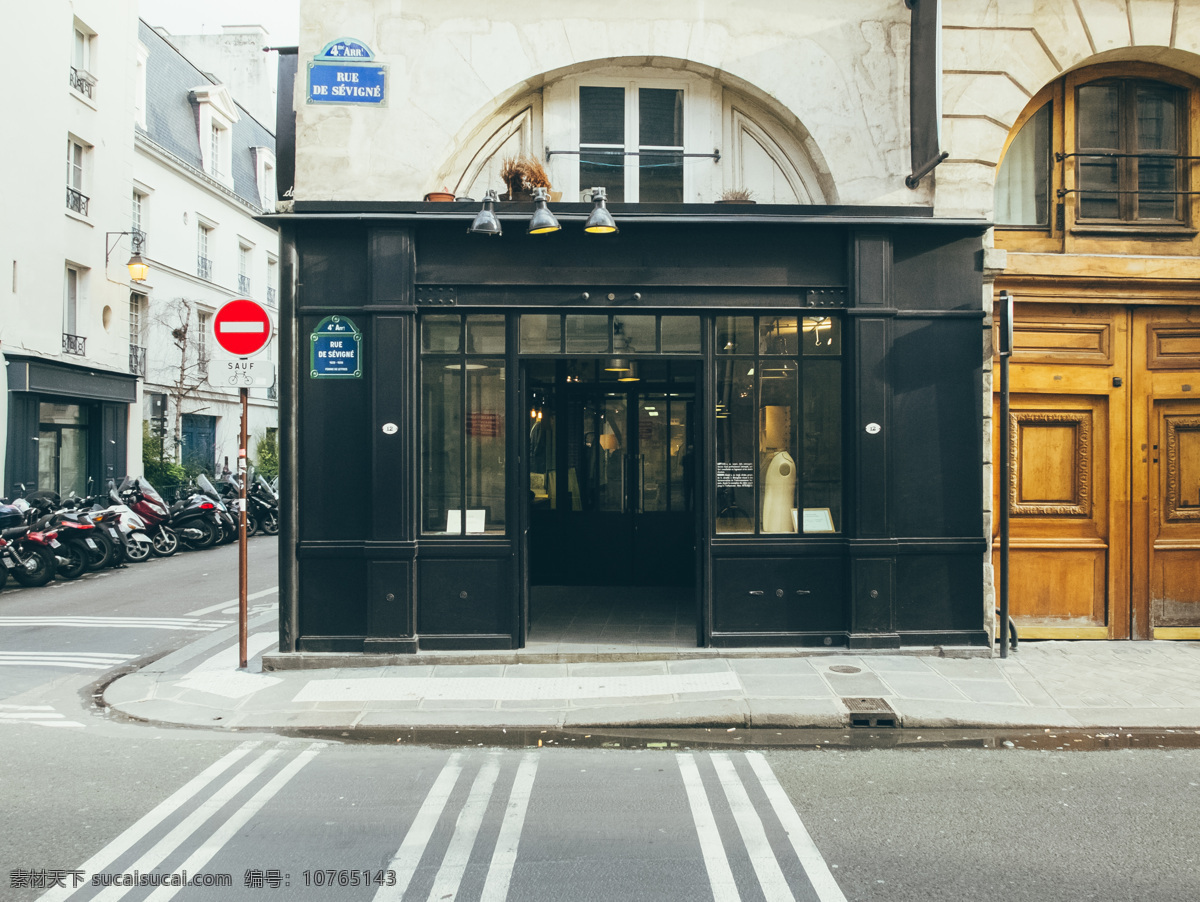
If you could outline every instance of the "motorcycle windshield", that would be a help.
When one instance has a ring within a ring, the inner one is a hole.
[[[225,510],[225,506],[219,493],[204,473],[197,475],[196,482],[198,486],[213,502],[219,509]]]
[[[256,475],[256,481],[259,486],[272,496],[274,496],[275,492],[261,474]]]
[[[161,507],[166,508],[167,506],[164,500],[161,496],[148,481],[143,478],[140,478],[135,481],[135,486],[142,495],[151,500]]]

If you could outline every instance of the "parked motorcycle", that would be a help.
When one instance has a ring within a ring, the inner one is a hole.
[[[189,494],[187,498],[175,502],[170,508],[171,526],[179,538],[188,548],[199,549],[211,547],[222,534],[222,523],[218,506],[220,500],[216,501],[203,492],[197,491]]]
[[[100,550],[100,542],[105,540],[97,534],[97,528],[70,506],[64,503],[56,493],[48,491],[38,491],[27,496],[25,501],[30,505],[25,517],[35,529],[43,531],[52,529],[57,532],[59,547],[55,548],[56,566],[55,578],[63,580],[75,580],[86,572],[94,557]]]
[[[0,566],[22,586],[35,587],[44,585],[54,577],[56,566],[55,550],[59,545],[54,531],[42,531],[33,529],[26,524],[23,511],[16,506],[3,504],[0,508]]]
[[[143,477],[130,477],[126,476],[118,489],[118,494],[123,501],[145,524],[144,532],[150,537],[152,554],[162,557],[169,557],[179,550],[179,538],[171,527],[172,517],[171,509],[150,483]]]
[[[216,508],[216,516],[219,532],[215,544],[224,544],[234,541],[238,535],[238,526],[223,499],[221,494],[204,473],[199,473],[195,480],[201,494],[214,504]]]

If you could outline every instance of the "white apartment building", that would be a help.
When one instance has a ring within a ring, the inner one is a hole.
[[[274,232],[252,219],[274,202],[272,125],[249,117],[215,79],[188,63],[171,44],[138,19],[136,0],[61,0],[46,4],[9,4],[0,16],[6,33],[25,36],[10,47],[9,72],[28,75],[3,100],[8,121],[21,124],[21,139],[3,142],[4,199],[9,215],[0,230],[0,349],[7,374],[0,398],[0,496],[37,489],[85,493],[127,473],[142,472],[142,413],[157,401],[155,413],[166,416],[170,452],[173,424],[189,430],[197,464],[213,469],[225,455],[235,456],[240,413],[236,390],[212,386],[205,371],[211,340],[203,330],[213,311],[231,297],[250,296],[268,303],[277,244]],[[254,390],[251,432],[275,426],[273,390]],[[138,252],[149,268],[145,278],[136,281],[127,265]],[[173,307],[189,309],[188,320],[163,329]],[[180,389],[179,341],[187,352]]]

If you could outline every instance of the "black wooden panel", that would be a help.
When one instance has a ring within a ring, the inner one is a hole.
[[[413,481],[409,475],[415,471],[416,394],[414,383],[415,365],[412,335],[413,318],[401,316],[379,316],[373,319],[372,339],[367,352],[378,363],[370,368],[374,395],[372,420],[368,425],[372,446],[372,469],[373,539],[378,540],[407,540],[413,538],[413,524],[410,512]],[[387,424],[395,425],[396,430],[383,431]]]
[[[369,561],[368,566],[368,635],[374,638],[409,637],[413,636],[413,565],[411,561]]]
[[[891,520],[896,535],[914,537],[979,537],[983,530],[981,323],[977,320],[948,318],[928,320],[898,318],[893,321],[892,365]]]
[[[370,321],[360,318],[354,322],[364,333],[363,378],[311,378],[303,368],[299,386],[298,459],[298,507],[301,540],[328,539],[366,539],[371,528],[373,495],[371,450],[372,428],[369,390],[375,367]],[[321,317],[301,317],[301,353],[308,354],[308,339]]]
[[[713,561],[713,632],[761,632],[842,631],[847,628],[844,563],[841,558],[718,558]]]
[[[897,581],[896,629],[902,632],[909,631],[978,630],[983,628],[983,555],[978,552],[954,555],[899,555],[896,564]]]
[[[873,632],[884,632],[889,633],[893,631],[894,569],[894,558],[864,558],[855,560],[852,565],[853,577],[853,629],[854,633]]]
[[[8,416],[4,484],[0,489],[0,496],[13,497],[20,493],[22,483],[27,487],[37,487],[37,442],[32,440],[38,436],[39,412],[37,396],[29,393],[10,391],[8,395]]]
[[[410,229],[375,229],[370,232],[369,241],[370,273],[370,304],[399,304],[408,305],[413,303],[415,263],[413,237]]]
[[[511,558],[501,559],[426,559],[418,561],[418,633],[423,634],[511,634],[513,630],[509,580]]]
[[[963,235],[962,230],[931,227],[922,229],[897,229],[893,238],[893,267],[894,305],[901,310],[979,310],[982,304],[982,240],[978,234]]]
[[[100,405],[102,428],[100,439],[100,462],[101,484],[105,486],[110,478],[119,482],[128,473],[127,458],[127,443],[129,408],[127,404],[104,403]]]
[[[299,599],[299,632],[301,636],[365,636],[367,629],[367,562],[360,556],[346,555],[300,560]]]
[[[368,301],[368,276],[367,229],[359,224],[340,221],[334,224],[305,224],[297,228],[298,278],[298,305],[330,307],[365,305]]]
[[[858,395],[850,427],[856,441],[857,452],[855,485],[856,517],[854,532],[860,539],[888,536],[888,448],[893,443],[889,410],[889,362],[890,320],[858,318],[854,321],[856,338],[855,345],[857,388]]]
[[[598,239],[576,227],[547,235],[526,235],[523,225],[515,227],[506,223],[502,241],[465,234],[473,213],[456,224],[423,224],[417,237],[417,283],[439,285],[538,283],[561,285],[676,285],[756,287],[830,287],[847,285],[846,229],[828,226],[761,225],[725,230],[685,224],[670,225],[620,222],[621,232]]]
[[[853,245],[853,271],[852,302],[854,307],[892,307],[892,248],[890,235],[878,233],[855,233]]]

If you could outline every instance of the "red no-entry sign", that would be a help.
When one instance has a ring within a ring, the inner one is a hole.
[[[265,308],[257,302],[247,299],[237,299],[224,304],[217,312],[213,320],[214,337],[219,346],[229,354],[240,357],[252,356],[263,350],[270,341],[272,328],[270,318]]]

